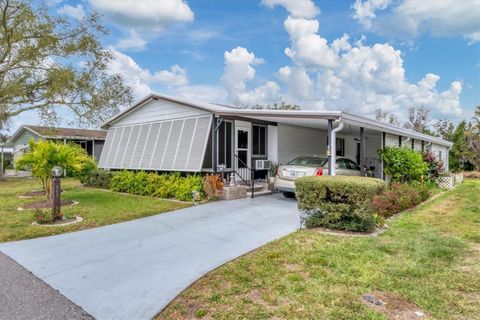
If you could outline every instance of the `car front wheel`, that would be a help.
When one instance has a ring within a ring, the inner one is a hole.
[[[287,198],[293,198],[295,197],[295,193],[291,192],[283,192],[283,196]]]

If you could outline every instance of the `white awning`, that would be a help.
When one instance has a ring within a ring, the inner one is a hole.
[[[109,128],[99,163],[99,168],[110,169],[126,169],[199,172],[201,170],[211,126],[212,117],[209,115],[195,117],[124,126]]]

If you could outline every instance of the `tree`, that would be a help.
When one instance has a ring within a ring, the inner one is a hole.
[[[404,123],[404,127],[411,130],[422,133],[429,133],[428,126],[430,109],[423,107],[425,106],[416,107],[415,106],[407,108],[407,122]]]
[[[446,140],[452,141],[453,139],[453,134],[455,130],[455,125],[449,120],[445,119],[443,120],[439,120],[434,123],[433,126],[435,130],[436,134],[437,134],[442,138]]]
[[[397,116],[392,113],[391,113],[384,111],[380,108],[379,108],[375,110],[375,120],[385,122],[394,125],[400,125],[400,123],[398,120]]]
[[[63,18],[50,16],[45,5],[35,8],[29,0],[0,0],[0,131],[6,130],[11,119],[29,110],[36,110],[43,120],[53,122],[58,120],[58,112],[60,108],[66,108],[74,114],[76,122],[81,126],[92,126],[102,122],[118,112],[121,107],[132,103],[132,89],[124,84],[122,77],[117,74],[112,75],[107,70],[112,57],[110,53],[102,47],[98,39],[108,31],[100,25],[98,14],[94,13],[78,22]]]
[[[287,103],[285,102],[281,102],[280,104],[276,103],[269,105],[264,105],[256,104],[256,105],[252,107],[252,109],[256,109],[275,110],[300,110],[301,108],[299,105]]]
[[[301,108],[300,106],[292,103],[292,104],[284,102],[279,103],[267,104],[266,105],[258,104],[253,105],[242,103],[238,101],[233,104],[241,108],[246,109],[267,110],[300,110]]]
[[[54,166],[59,166],[68,173],[74,175],[88,168],[92,170],[96,168],[96,164],[92,157],[87,154],[84,149],[78,145],[73,143],[65,144],[57,143],[53,141],[45,140],[41,140],[37,142],[31,140],[29,143],[29,151],[19,158],[16,162],[16,167],[21,170],[27,168],[31,170],[33,176],[41,180],[42,186],[48,202],[51,200],[51,171]]]
[[[473,152],[471,156],[471,161],[474,165],[477,171],[480,171],[480,106],[477,106],[474,115],[470,124],[467,131],[467,137],[468,143]]]
[[[451,121],[445,119],[435,122],[434,127],[438,135],[444,139],[451,141],[453,145],[449,153],[449,169],[456,171],[471,170],[473,169],[480,170],[480,130],[479,123],[480,107],[477,107],[471,122],[464,121],[460,121],[456,127]]]

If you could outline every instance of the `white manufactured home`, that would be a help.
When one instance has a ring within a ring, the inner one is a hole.
[[[100,167],[106,169],[121,169],[188,172],[235,172],[245,180],[251,179],[247,168],[255,169],[255,178],[266,177],[268,169],[268,162],[281,164],[303,155],[317,155],[328,156],[329,164],[328,174],[335,175],[336,157],[344,157],[352,159],[360,165],[363,175],[367,169],[379,178],[383,178],[383,165],[377,155],[377,150],[390,146],[406,146],[416,150],[430,150],[448,167],[448,152],[453,143],[441,139],[342,111],[268,110],[255,110],[208,103],[198,103],[156,94],[151,94],[103,124],[103,128],[108,130],[104,148],[99,163]]]

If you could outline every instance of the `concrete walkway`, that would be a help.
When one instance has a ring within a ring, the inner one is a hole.
[[[25,267],[97,319],[149,319],[162,309],[183,290],[207,272],[235,258],[296,230],[300,226],[296,202],[278,195],[257,198],[216,202],[132,221],[99,228],[44,238],[0,244],[0,250]]]

